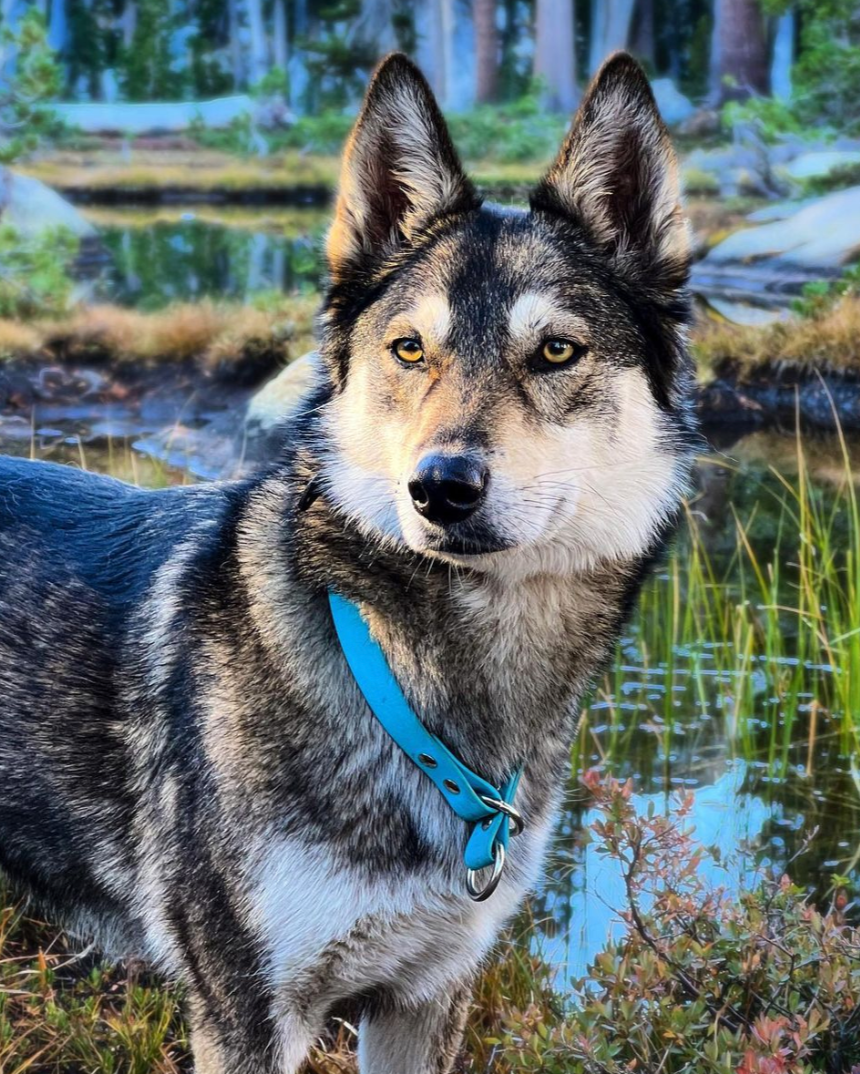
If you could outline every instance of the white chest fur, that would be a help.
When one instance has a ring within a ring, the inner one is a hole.
[[[300,996],[303,1005],[326,1007],[335,1000],[378,987],[416,1000],[429,999],[467,978],[488,951],[503,924],[517,910],[525,893],[536,882],[550,825],[545,825],[518,838],[510,850],[511,868],[490,900],[479,904],[469,900],[463,879],[455,888],[438,872],[370,877],[355,867],[344,867],[328,847],[291,838],[271,840],[257,856],[248,921],[265,948],[270,985],[287,1003]]]

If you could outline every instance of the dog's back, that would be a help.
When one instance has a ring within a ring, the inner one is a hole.
[[[49,905],[68,904],[69,892],[82,901],[80,911],[103,917],[112,900],[88,864],[100,846],[110,867],[110,849],[124,844],[120,837],[131,821],[118,670],[133,607],[141,600],[155,572],[187,534],[205,519],[217,519],[226,494],[212,487],[146,492],[120,482],[57,465],[0,457],[0,867]]]

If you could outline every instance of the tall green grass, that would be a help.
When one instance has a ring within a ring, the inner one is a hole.
[[[788,476],[773,467],[761,494],[772,502],[757,501],[745,516],[733,505],[728,509],[729,547],[727,552],[723,525],[720,549],[714,549],[713,520],[704,519],[695,498],[687,506],[684,530],[664,569],[646,586],[619,657],[597,688],[574,751],[574,765],[582,766],[593,749],[599,726],[599,748],[617,758],[623,755],[635,727],[646,725],[666,743],[679,726],[716,721],[739,755],[767,759],[776,775],[784,771],[800,737],[809,742],[807,767],[811,766],[815,739],[824,732],[838,737],[842,752],[852,756],[860,745],[860,508],[848,445],[839,433],[840,468],[827,483],[812,478],[802,437],[797,437],[795,475]],[[726,463],[703,459],[703,466]]]

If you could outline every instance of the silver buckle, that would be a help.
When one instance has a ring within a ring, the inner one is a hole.
[[[490,897],[498,886],[505,865],[506,857],[504,845],[496,840],[493,845],[493,861],[492,872],[486,884],[482,888],[476,881],[480,870],[467,870],[466,884],[468,893],[473,901],[480,902]],[[524,830],[524,822],[520,813],[510,804],[502,800],[479,794],[482,803],[505,815],[508,820],[512,837],[518,835]]]
[[[489,807],[492,808],[508,817],[511,822],[511,828],[510,835],[515,836],[520,835],[524,828],[524,822],[521,814],[510,804],[502,800],[483,795],[479,795],[482,802]]]
[[[466,884],[469,896],[476,902],[482,902],[491,896],[499,884],[505,863],[505,849],[501,843],[495,842],[493,846],[493,860],[492,874],[484,887],[480,887],[476,882],[477,874],[484,871],[468,869]]]

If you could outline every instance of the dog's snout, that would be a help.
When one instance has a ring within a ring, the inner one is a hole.
[[[488,469],[477,460],[469,456],[429,455],[421,461],[408,487],[415,509],[429,521],[444,525],[462,522],[476,511],[485,495],[488,478]]]

